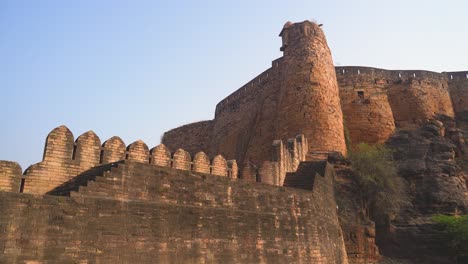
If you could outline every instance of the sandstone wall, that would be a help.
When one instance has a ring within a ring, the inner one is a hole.
[[[240,164],[247,160],[258,164],[262,161],[271,159],[270,151],[271,143],[275,138],[275,125],[273,121],[276,117],[276,111],[278,100],[279,83],[281,68],[281,60],[277,60],[272,63],[272,67],[261,74],[249,82],[219,103],[216,107],[214,130],[210,153],[220,153],[229,158],[236,159]]]
[[[172,149],[182,148],[192,154],[194,154],[199,151],[204,151],[208,153],[212,136],[213,125],[213,121],[203,121],[185,125],[171,130],[164,133],[162,140],[163,143]]]
[[[426,120],[441,114],[453,117],[454,113],[446,75],[427,71],[409,71],[387,70],[364,67],[336,67],[336,73],[340,89],[341,102],[345,118],[345,123],[349,130],[353,142],[383,143],[397,127],[410,127],[422,124]]]
[[[209,137],[209,149],[206,150],[206,135],[202,136],[200,147],[211,155],[219,153],[229,159],[235,159],[241,164],[246,164],[250,162],[259,166],[264,162],[271,161],[271,142],[276,139],[286,140],[302,133],[309,139],[311,150],[345,152],[341,110],[339,100],[337,83],[329,49],[322,31],[316,24],[307,21],[290,25],[282,31],[283,42],[289,41],[288,48],[283,48],[285,56],[272,62],[272,67],[255,78],[216,105],[215,120],[206,122],[212,124],[212,130]],[[173,149],[178,148],[191,149],[196,144],[189,138],[193,131],[198,131],[199,123],[178,128],[165,133],[162,143]],[[197,142],[199,132],[195,132],[196,136],[192,139]]]
[[[450,93],[452,98],[452,101],[457,121],[459,126],[466,131],[468,131],[468,72],[450,72],[446,73],[448,81]]]
[[[43,161],[30,166],[24,173],[24,183],[22,191],[26,193],[41,194],[47,193],[71,180],[76,176],[98,165],[111,163],[122,160],[128,160],[185,170],[225,176],[235,179],[237,178],[237,164],[235,160],[226,161],[223,156],[218,156],[212,161],[206,156],[207,161],[203,160],[193,160],[190,153],[182,149],[178,149],[173,154],[165,145],[160,145],[151,149],[141,140],[136,141],[126,147],[123,141],[117,137],[113,137],[102,144],[98,136],[92,131],[86,132],[75,140],[70,130],[64,126],[60,126],[49,133],[46,142]],[[13,169],[19,170],[11,164],[6,162],[0,162],[0,177],[6,178],[15,191],[19,190],[18,183],[14,182]],[[21,181],[19,176],[16,181]]]
[[[240,163],[251,161],[255,163],[271,159],[270,150],[271,143],[275,138],[275,125],[273,121],[276,117],[276,113],[281,67],[281,59],[273,62],[271,68],[262,73],[220,102],[216,105],[215,117],[214,121],[206,121],[180,127],[167,132],[163,136],[162,143],[172,149],[181,148],[188,150],[198,151],[202,150],[211,155],[221,154],[229,159],[235,159]]]
[[[21,180],[22,170],[19,164],[15,162],[7,161],[0,161],[0,191],[17,192],[19,192],[21,183]]]
[[[317,176],[314,192],[297,190],[241,181],[226,181],[224,177],[199,176],[147,164],[126,161],[111,170],[109,174],[70,197],[39,196],[0,192],[0,229],[4,235],[0,236],[0,262],[11,263],[28,262],[67,263],[71,262],[96,263],[330,263],[343,264],[347,263],[343,240],[337,219],[331,177]]]
[[[330,50],[323,31],[317,24],[307,21],[300,23],[286,24],[280,35],[284,38],[282,50],[284,51],[282,76],[281,80],[280,103],[278,110],[277,138],[290,138],[302,132],[310,142],[309,151],[337,151],[346,155],[346,148],[343,129],[343,117],[340,104],[339,91]]]
[[[337,67],[336,74],[340,90],[340,94],[341,104],[344,116],[345,125],[348,131],[352,143],[364,142],[371,143],[383,143],[393,132],[395,128],[394,118],[387,94],[387,86],[389,85],[386,80],[374,75],[372,71],[367,71],[361,68]]]

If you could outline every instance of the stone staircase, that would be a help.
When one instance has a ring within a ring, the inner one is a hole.
[[[76,198],[84,198],[88,197],[132,201],[145,201],[158,202],[181,203],[193,202],[198,199],[195,195],[202,190],[212,188],[215,184],[218,188],[225,188],[218,183],[225,181],[232,181],[228,177],[200,174],[194,174],[189,171],[180,170],[132,161],[122,161],[100,175],[95,176],[86,183],[81,185],[70,192],[70,196]],[[203,198],[197,203],[204,204],[215,204],[219,202]],[[196,190],[185,187],[187,186],[199,186]],[[200,182],[203,182],[203,186],[200,186]]]
[[[301,162],[296,172],[292,173],[287,173],[284,183],[284,187],[290,187],[294,188],[307,190],[312,191],[314,187],[315,178],[317,174],[322,176],[325,174],[325,170],[327,165],[327,160],[319,160],[317,161],[307,161]]]
[[[79,187],[88,185],[89,182],[95,181],[98,177],[102,177],[105,174],[109,172],[114,168],[118,168],[117,167],[124,162],[123,161],[118,162],[110,163],[94,167],[84,172],[77,176],[72,178],[68,181],[46,193],[49,195],[62,196],[70,196],[70,193],[74,191],[78,191]]]

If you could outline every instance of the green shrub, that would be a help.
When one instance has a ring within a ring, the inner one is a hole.
[[[362,143],[353,147],[349,154],[349,156],[354,173],[355,179],[361,191],[361,194],[364,205],[368,210],[369,214],[377,224],[386,224],[390,216],[396,214],[399,210],[404,197],[403,186],[403,180],[397,174],[396,166],[393,160],[393,155],[392,150],[383,145],[370,145]]]
[[[468,255],[468,215],[457,216],[437,215],[432,217],[432,220],[440,225],[442,232],[443,237],[442,238],[452,250],[454,250],[456,254],[463,254]]]

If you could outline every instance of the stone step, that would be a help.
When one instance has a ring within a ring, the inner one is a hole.
[[[302,189],[311,190],[313,189],[315,177],[317,174],[322,175],[325,173],[326,161],[321,160],[319,161],[308,161],[310,160],[303,162],[302,161],[295,173],[287,173],[284,183],[284,186]]]

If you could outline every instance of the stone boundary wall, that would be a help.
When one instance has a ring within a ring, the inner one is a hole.
[[[29,167],[24,173],[22,191],[26,193],[44,194],[68,181],[72,178],[89,169],[102,164],[106,164],[122,160],[128,160],[185,170],[229,177],[236,180],[238,170],[236,160],[227,161],[223,156],[218,155],[211,159],[203,152],[196,153],[193,158],[186,150],[179,149],[172,153],[163,143],[151,149],[141,140],[136,141],[127,146],[119,137],[113,137],[101,144],[99,137],[92,131],[87,132],[78,137],[75,142],[72,132],[65,126],[60,126],[51,131],[46,140],[43,160]],[[6,167],[13,166],[6,162],[0,162],[0,179],[14,179],[14,172]],[[12,187],[10,191],[18,191],[18,187]]]
[[[21,166],[16,162],[8,161],[0,161],[0,191],[17,192],[21,191],[20,190],[22,170]]]

